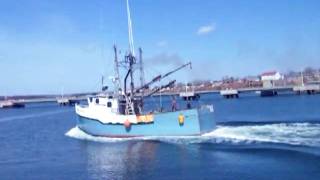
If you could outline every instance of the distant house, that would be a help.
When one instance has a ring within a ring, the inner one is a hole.
[[[276,71],[269,71],[271,72],[266,72],[261,74],[261,80],[263,83],[263,87],[268,88],[269,88],[274,86],[274,81],[276,81],[280,80],[284,78],[285,77],[278,72]]]
[[[266,72],[261,74],[261,80],[264,81],[274,81],[283,79],[283,74],[282,76],[279,72],[275,71],[269,71],[271,72]]]

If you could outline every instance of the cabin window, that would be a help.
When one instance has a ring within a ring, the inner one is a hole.
[[[112,103],[111,102],[107,102],[107,107],[112,107]]]
[[[108,99],[112,99],[114,97],[112,96],[108,96]]]
[[[99,104],[99,98],[96,99],[96,104]]]
[[[93,98],[91,97],[89,97],[89,102],[91,103]]]

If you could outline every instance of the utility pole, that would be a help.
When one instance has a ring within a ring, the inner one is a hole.
[[[304,86],[304,82],[303,71],[301,71],[301,85]]]

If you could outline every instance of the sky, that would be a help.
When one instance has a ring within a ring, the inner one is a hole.
[[[177,1],[167,0],[129,0],[133,27],[134,48],[142,47],[147,81],[159,73],[164,73],[188,61],[192,61],[192,70],[186,69],[176,74],[168,80],[176,79],[181,82],[197,80],[218,80],[225,76],[242,77],[248,75],[257,75],[263,72],[273,70],[284,72],[291,70],[301,70],[306,67],[320,67],[320,1],[315,0],[182,0]],[[113,51],[112,47],[115,43],[119,50],[121,59],[128,50],[128,36],[126,6],[126,0],[4,0],[0,0],[0,95],[52,94],[85,92],[98,91],[101,87],[101,76],[108,77],[113,74]]]

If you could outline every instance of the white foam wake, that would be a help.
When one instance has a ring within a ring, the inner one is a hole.
[[[74,138],[84,140],[94,141],[99,142],[116,142],[123,141],[126,139],[122,138],[115,138],[101,137],[93,136],[88,134],[84,132],[76,126],[68,131],[65,135]]]
[[[320,146],[320,124],[300,123],[279,123],[277,124],[255,125],[233,126],[221,126],[212,132],[204,135],[205,136],[216,138],[221,138],[234,140],[241,141],[252,141],[265,142],[282,143],[296,145],[301,145]]]
[[[280,123],[278,124],[254,125],[232,126],[219,126],[213,131],[209,133],[205,134],[201,136],[155,136],[146,137],[124,138],[119,138],[97,137],[89,135],[82,131],[77,127],[73,128],[66,133],[66,137],[67,136],[78,139],[101,142],[116,142],[138,140],[157,140],[170,143],[186,144],[195,143],[245,143],[243,144],[261,142],[281,143],[295,145],[299,145],[316,146],[320,147],[320,124],[300,123]]]

